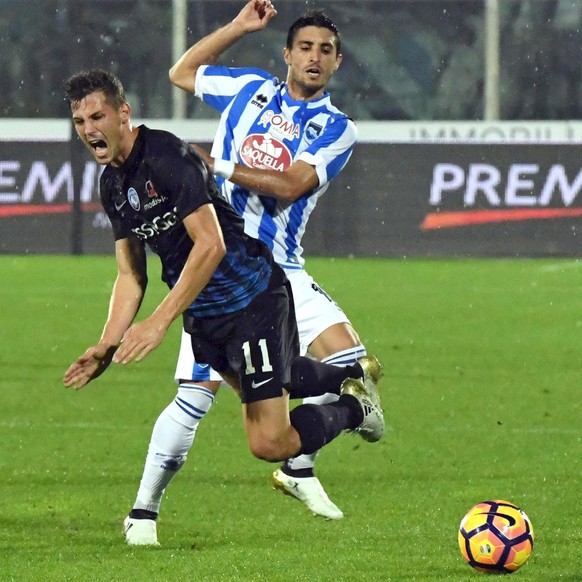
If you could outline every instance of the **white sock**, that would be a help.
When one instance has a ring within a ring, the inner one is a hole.
[[[338,366],[345,366],[354,364],[361,358],[366,356],[366,351],[365,346],[361,345],[356,347],[341,351],[324,358],[322,362]],[[304,454],[288,460],[284,463],[293,470],[306,469],[313,469],[317,452],[310,454]],[[320,405],[337,401],[340,396],[332,393],[327,393],[323,395],[303,399],[303,403]]]
[[[186,384],[181,384],[175,398],[159,416],[154,426],[145,463],[144,470],[133,509],[143,509],[158,513],[163,494],[167,486],[183,465],[191,448],[199,422],[208,411],[215,398],[213,392],[201,386]]]

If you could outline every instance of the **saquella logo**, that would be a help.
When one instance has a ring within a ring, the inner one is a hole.
[[[472,163],[465,166],[449,163],[438,163],[433,168],[430,190],[429,205],[435,209],[427,214],[421,226],[422,231],[489,223],[582,216],[582,199],[579,195],[582,188],[582,167],[568,172],[564,165],[555,164],[542,168],[538,163],[512,163],[503,168],[483,163]]]

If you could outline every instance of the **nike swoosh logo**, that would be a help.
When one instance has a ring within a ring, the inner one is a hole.
[[[120,204],[119,205],[116,201],[115,204],[115,208],[118,212],[127,202],[127,200],[125,200]]]
[[[271,377],[266,380],[259,382],[252,381],[251,386],[254,390],[255,389],[271,381],[273,378]]]

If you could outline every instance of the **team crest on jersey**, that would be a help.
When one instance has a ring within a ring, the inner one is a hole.
[[[136,190],[132,187],[130,187],[128,191],[127,196],[129,202],[133,209],[137,211],[140,209],[140,201],[139,196]]]
[[[307,126],[305,130],[305,135],[307,140],[311,142],[318,138],[324,128],[321,125],[317,124],[312,121],[310,121]]]
[[[300,129],[299,125],[288,120],[284,116],[277,114],[270,110],[263,112],[259,121],[259,125],[265,127],[272,133],[279,135],[283,138],[288,139],[294,139],[300,137]]]
[[[240,157],[245,164],[250,167],[260,169],[267,169],[283,171],[289,168],[292,162],[292,156],[287,146],[282,142],[275,138],[269,133],[263,134],[251,134],[245,138],[240,149]]]

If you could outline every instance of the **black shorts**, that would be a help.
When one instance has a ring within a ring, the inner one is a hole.
[[[289,389],[291,364],[299,354],[299,339],[291,287],[282,270],[276,266],[268,289],[256,297],[246,308],[231,314],[208,318],[194,318],[187,314],[184,315],[184,328],[191,336],[194,355],[197,362],[208,364],[218,372],[238,375],[242,392],[241,401],[248,403],[281,396],[284,388]]]

